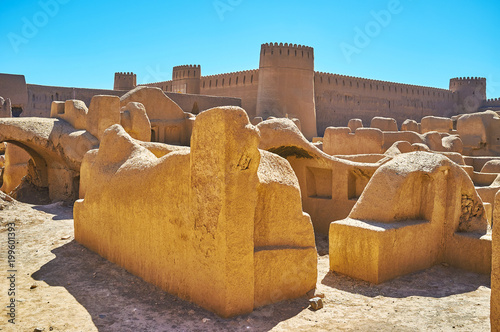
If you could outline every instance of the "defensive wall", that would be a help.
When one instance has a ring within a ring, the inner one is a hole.
[[[486,79],[479,77],[459,77],[450,79],[449,89],[444,89],[399,83],[314,71],[314,48],[295,44],[271,43],[261,45],[259,69],[206,76],[201,76],[201,66],[195,65],[174,67],[173,80],[148,84],[161,88],[165,91],[173,91],[175,82],[181,80],[184,85],[182,89],[187,91],[195,89],[199,86],[201,94],[217,96],[228,96],[241,98],[241,104],[251,118],[255,116],[285,116],[298,117],[303,125],[304,121],[289,104],[298,105],[297,100],[310,99],[304,95],[313,91],[317,131],[320,137],[328,126],[345,126],[351,118],[358,118],[368,125],[374,116],[394,117],[400,126],[405,119],[412,119],[417,121],[426,116],[435,116],[450,117],[457,114],[468,113],[489,109],[500,110],[500,101],[496,99],[486,99]],[[309,84],[310,76],[300,74],[313,72],[313,85]],[[265,100],[265,104],[260,111],[258,104]],[[307,108],[311,105],[301,105],[301,109]],[[290,93],[288,90],[301,93]],[[266,98],[265,93],[271,94]]]
[[[53,101],[80,100],[89,105],[93,96],[98,95],[111,95],[121,97],[133,88],[122,90],[94,89],[71,87],[47,86],[43,85],[27,84],[23,75],[0,74],[0,95],[11,99],[13,116],[30,117],[50,117],[51,105]],[[219,106],[241,106],[241,99],[236,97],[216,96],[208,96],[200,94],[192,94],[169,92],[164,93],[175,102],[186,112],[196,114],[204,110]],[[118,73],[118,77],[121,81],[123,75],[130,77],[133,76],[126,73]],[[156,86],[161,88],[165,91],[164,86],[166,86],[153,83],[146,86]],[[123,81],[118,86],[128,88]],[[116,80],[114,85],[117,86]]]
[[[395,118],[399,126],[407,119],[418,120],[426,116],[450,117],[459,114],[488,110],[500,111],[500,99],[486,99],[486,79],[479,77],[450,78],[449,89],[443,89],[361,78],[314,71],[314,48],[294,44],[270,43],[261,45],[259,69],[248,70],[207,76],[201,76],[201,65],[185,65],[173,67],[172,80],[141,85],[160,88],[186,112],[195,113],[215,106],[230,105],[240,106],[245,109],[251,119],[257,116],[294,117],[300,120],[303,132],[308,131],[307,137],[316,130],[320,137],[328,126],[346,126],[351,118],[361,119],[366,126],[374,116]],[[114,90],[59,87],[26,84],[23,75],[0,74],[0,95],[11,99],[13,116],[34,116],[49,117],[51,101],[77,99],[89,103],[93,95],[102,94],[121,96],[137,86],[136,74],[129,72],[115,73]]]

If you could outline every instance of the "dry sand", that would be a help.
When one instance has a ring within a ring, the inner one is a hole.
[[[73,231],[72,208],[59,203],[42,206],[35,206],[16,202],[1,206],[0,253],[0,267],[1,273],[0,292],[1,312],[0,331],[73,331],[316,331],[489,331],[490,277],[441,265],[379,285],[359,281],[328,271],[327,241],[325,237],[317,237],[319,254],[317,292],[325,295],[324,308],[317,311],[310,310],[307,297],[259,308],[250,314],[230,319],[223,319],[193,304],[176,298],[145,282],[80,245],[74,241]],[[6,309],[9,299],[7,273],[7,227],[8,222],[15,222],[17,243],[16,258],[16,326],[7,322]]]

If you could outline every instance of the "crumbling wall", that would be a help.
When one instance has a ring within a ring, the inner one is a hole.
[[[251,125],[245,112],[239,108],[229,107],[209,110],[201,113],[195,122],[191,146],[168,153],[159,158],[139,142],[133,139],[118,125],[111,126],[104,134],[99,150],[88,154],[85,189],[84,198],[74,203],[75,239],[84,245],[135,274],[167,291],[226,317],[250,312],[257,306],[303,295],[316,286],[316,253],[313,230],[309,216],[301,211],[299,184],[288,162],[278,156],[258,150],[259,131]]]

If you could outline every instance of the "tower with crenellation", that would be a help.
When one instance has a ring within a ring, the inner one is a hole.
[[[183,65],[181,66],[177,66],[173,68],[172,79],[172,92],[181,93],[196,94],[200,94],[201,76],[201,69],[200,65]]]
[[[126,91],[134,89],[137,85],[136,76],[137,75],[132,72],[117,72],[115,73],[114,82],[114,90],[124,90]]]
[[[450,79],[449,90],[457,94],[457,105],[460,113],[469,113],[477,111],[479,107],[483,104],[486,99],[486,78],[478,77],[465,77],[461,78],[454,78]]]
[[[303,135],[310,140],[317,135],[314,84],[314,48],[295,44],[271,43],[261,45],[256,113],[258,117],[267,118],[271,116],[296,118],[300,119]]]

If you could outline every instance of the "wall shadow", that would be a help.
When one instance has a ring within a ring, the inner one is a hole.
[[[51,220],[64,220],[73,219],[73,212],[72,205],[73,203],[69,204],[61,201],[53,203],[44,205],[36,205],[32,207],[33,209],[54,215]]]
[[[382,296],[396,298],[404,298],[412,296],[439,298],[476,291],[481,286],[490,288],[490,276],[467,271],[443,265],[436,265],[426,270],[415,272],[377,285],[366,281],[358,280],[342,274],[331,271],[324,277],[321,283],[327,286],[351,293],[372,297]]]
[[[129,273],[124,269],[110,262],[74,241],[50,251],[57,256],[37,271],[31,276],[36,280],[43,281],[49,285],[63,287],[86,309],[91,316],[94,324],[101,331],[187,331],[202,330],[214,331],[218,330],[229,331],[247,330],[258,331],[268,331],[282,321],[291,318],[309,306],[306,297],[282,302],[256,309],[250,314],[227,319],[222,318],[196,305],[173,296]]]

